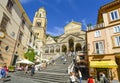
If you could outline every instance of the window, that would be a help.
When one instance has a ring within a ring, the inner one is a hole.
[[[110,17],[111,21],[113,21],[119,19],[119,15],[118,10],[113,10],[115,11],[110,12]]]
[[[100,31],[95,31],[95,37],[100,37]]]
[[[13,37],[15,37],[15,32],[12,32],[10,35]]]
[[[18,43],[17,46],[18,48],[20,45],[20,43]]]
[[[24,16],[23,18],[22,16],[21,23],[22,28],[24,28],[25,22]]]
[[[5,49],[7,51],[9,51],[9,46],[6,46]]]
[[[3,13],[3,17],[0,25],[2,30],[5,31],[6,31],[7,25],[10,20],[8,16],[7,15]]]
[[[86,58],[84,56],[80,56],[80,60],[84,60]]]
[[[115,39],[115,46],[120,46],[120,36],[116,36]]]
[[[12,0],[8,0],[7,6],[6,6],[8,11],[11,13],[13,5],[13,4]]]
[[[101,41],[97,42],[95,44],[95,50],[96,52],[94,53],[99,54],[103,54],[104,52],[103,42]]]
[[[0,39],[0,47],[2,43],[2,42]]]
[[[49,49],[47,49],[49,48],[45,49],[45,53],[49,53]]]
[[[41,22],[37,22],[37,26],[40,27],[41,27]]]
[[[23,34],[24,33],[20,32],[19,36],[19,40],[21,43],[23,35]]]
[[[30,32],[30,37],[32,37],[32,32]]]
[[[43,15],[40,13],[39,16],[40,17]]]
[[[116,26],[114,28],[114,33],[120,32],[120,25]]]

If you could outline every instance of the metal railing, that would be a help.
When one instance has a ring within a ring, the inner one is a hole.
[[[71,71],[72,73],[74,68],[74,63],[72,62],[68,67],[68,73],[69,75]]]
[[[87,27],[87,31],[92,30],[99,28],[101,28],[105,27],[105,24],[103,23],[99,23],[101,24],[93,25],[88,25]]]

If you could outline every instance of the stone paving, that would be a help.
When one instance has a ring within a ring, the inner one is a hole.
[[[67,72],[67,68],[70,64],[72,61],[72,57],[66,57],[67,61],[66,65],[65,63],[64,65],[62,61],[61,62],[61,57],[59,57],[55,62],[55,64],[53,65],[48,66],[48,68],[42,71],[38,72],[37,71],[33,77],[30,76],[30,74],[24,74],[24,73],[23,71],[19,71],[12,73],[8,74],[12,77],[7,78],[5,82],[0,81],[0,83],[70,83],[69,80],[69,76]],[[81,83],[87,83],[86,80],[82,80],[84,81]],[[77,81],[76,83],[78,83]]]

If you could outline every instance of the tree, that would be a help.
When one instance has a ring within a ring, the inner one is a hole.
[[[35,58],[35,54],[34,49],[29,48],[28,50],[24,55],[25,58],[33,62],[34,62]]]

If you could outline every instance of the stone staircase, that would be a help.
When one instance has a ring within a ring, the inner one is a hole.
[[[18,71],[14,74],[17,76],[19,76],[29,78],[34,81],[40,83],[69,83],[69,76],[67,71],[68,69],[68,67],[71,63],[73,59],[74,58],[70,56],[66,57],[65,57],[67,61],[66,64],[63,64],[63,61],[61,60],[61,56],[55,60],[55,64],[48,65],[47,68],[39,72],[36,72],[34,76],[30,76],[30,74],[24,74],[24,72],[22,71]]]

